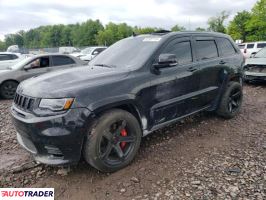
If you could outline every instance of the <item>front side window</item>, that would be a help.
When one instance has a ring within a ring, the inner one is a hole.
[[[171,44],[164,49],[162,53],[173,54],[175,54],[176,55],[178,64],[184,64],[192,62],[192,54],[190,41],[186,41],[182,42],[178,42],[173,44]]]
[[[40,57],[42,58],[38,58],[29,63],[29,64],[31,67],[31,69],[40,68],[49,67],[49,57]]]
[[[52,57],[53,61],[53,66],[59,66],[66,65],[75,64],[75,62],[73,61],[74,60],[66,56],[54,56]]]
[[[218,52],[216,44],[214,40],[197,40],[196,42],[197,56],[199,60],[203,60],[210,59],[218,57]]]
[[[224,38],[218,38],[217,40],[220,52],[222,56],[228,56],[232,55],[236,53],[235,49],[232,44],[228,39]]]

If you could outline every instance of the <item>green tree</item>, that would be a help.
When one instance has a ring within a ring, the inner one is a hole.
[[[266,0],[258,0],[251,12],[251,17],[249,21],[247,23],[247,29],[250,33],[247,37],[248,42],[249,41],[253,41],[266,40]]]
[[[147,34],[152,33],[158,30],[158,28],[150,27],[143,27],[145,28],[135,26],[133,31],[135,32],[133,33],[140,34]]]
[[[181,31],[185,31],[186,30],[185,27],[177,25],[173,26],[171,29],[171,31],[176,31],[174,32]]]
[[[204,28],[198,27],[194,30],[196,31],[203,32],[207,30]]]
[[[0,51],[5,51],[7,47],[6,48],[6,43],[4,41],[0,40]]]
[[[249,33],[248,28],[247,30],[247,25],[249,22],[251,18],[251,14],[247,11],[241,11],[243,12],[238,12],[234,18],[229,24],[228,29],[228,34],[230,34],[234,40],[240,39],[244,41],[246,41],[247,37]]]
[[[125,23],[117,24],[110,22],[111,23],[107,24],[104,30],[99,31],[98,35],[96,36],[97,44],[102,45],[106,45],[108,46],[116,42],[117,41],[130,36],[133,34],[133,28],[129,26]]]
[[[215,17],[213,17],[209,18],[208,22],[207,22],[209,26],[208,29],[210,31],[225,33],[226,33],[226,29],[224,25],[225,20],[229,17],[229,13],[225,11],[222,11],[220,14]]]

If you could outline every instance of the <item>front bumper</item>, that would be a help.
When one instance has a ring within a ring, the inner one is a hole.
[[[244,80],[249,81],[266,81],[266,73],[252,72],[245,71],[244,74]]]
[[[14,105],[13,105],[11,109],[13,123],[17,132],[17,139],[20,144],[28,151],[33,154],[36,161],[47,164],[51,165],[72,164],[78,163],[80,159],[83,142],[84,138],[86,134],[91,121],[92,121],[92,113],[88,109],[84,108],[71,109],[67,112],[63,114],[54,116],[42,117],[38,117],[30,113],[25,112],[19,109]]]

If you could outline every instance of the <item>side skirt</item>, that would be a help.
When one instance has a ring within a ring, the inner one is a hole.
[[[182,119],[189,116],[193,115],[202,111],[207,110],[212,106],[210,105],[207,106],[202,108],[198,110],[193,112],[177,118],[163,123],[152,127],[151,130],[144,130],[143,133],[143,137],[144,137],[157,130],[166,126],[174,123],[181,120]]]

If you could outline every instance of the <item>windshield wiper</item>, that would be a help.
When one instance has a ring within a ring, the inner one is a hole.
[[[109,68],[114,68],[116,66],[113,66],[105,64],[94,64],[94,66],[106,67]]]

